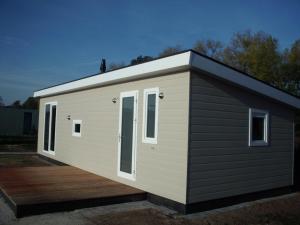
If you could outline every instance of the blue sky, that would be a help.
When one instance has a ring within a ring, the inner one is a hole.
[[[108,62],[122,62],[127,63],[133,58],[139,55],[147,55],[156,56],[163,48],[179,44],[184,48],[191,48],[196,40],[210,38],[228,43],[233,33],[250,29],[254,31],[262,30],[271,34],[279,40],[281,48],[289,47],[295,40],[300,38],[300,1],[279,0],[241,1],[219,1],[209,0],[187,1],[168,0],[160,1],[120,1],[109,0],[105,1],[87,0],[83,1],[43,0],[0,0],[0,94],[7,105],[16,100],[25,100],[28,96],[32,96],[33,91],[48,86],[98,72],[100,59],[105,57]]]

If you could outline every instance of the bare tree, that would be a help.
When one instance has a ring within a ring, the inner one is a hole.
[[[141,55],[136,58],[131,60],[131,61],[130,65],[134,65],[142,63],[147,62],[153,59],[153,57],[149,56],[143,56]]]
[[[19,100],[17,100],[11,104],[11,107],[16,108],[21,108],[22,106],[21,105],[21,101]]]
[[[121,62],[122,63],[113,63],[109,64],[109,70],[113,70],[121,68],[125,66],[125,63]]]
[[[164,51],[160,52],[158,56],[161,57],[169,56],[177,53],[181,51],[182,51],[182,47],[179,45],[177,45],[173,47],[168,47],[163,50]]]
[[[224,46],[222,42],[208,39],[209,40],[198,40],[194,46],[194,50],[200,53],[208,56],[220,61],[223,61],[223,56]]]

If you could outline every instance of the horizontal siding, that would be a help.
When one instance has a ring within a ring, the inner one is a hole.
[[[186,204],[187,157],[188,133],[189,75],[189,71],[152,78],[124,83],[66,94],[41,99],[40,110],[40,118],[44,117],[44,104],[49,101],[57,101],[57,131],[56,154],[54,158],[58,160],[109,178],[141,189],[148,192]],[[118,143],[119,109],[119,98],[117,103],[112,103],[112,98],[116,97],[120,97],[120,92],[138,90],[138,103],[137,156],[136,181],[130,181],[117,176]],[[164,93],[164,98],[159,100],[158,129],[158,145],[142,143],[143,99],[143,92],[145,88],[159,87],[160,91]],[[72,136],[71,131],[72,121],[67,121],[67,115],[71,115],[71,119],[82,119],[82,138],[77,138]],[[38,145],[39,153],[46,154],[42,151],[43,143],[43,134],[44,124],[40,122]]]
[[[202,171],[201,176],[202,177],[197,177],[197,171],[191,173],[191,178],[196,179],[198,179],[193,183],[197,185],[199,181],[200,182],[206,179],[217,179],[224,178],[219,181],[221,183],[228,178],[232,177],[232,176],[236,177],[241,176],[250,176],[254,174],[258,175],[263,172],[268,172],[269,174],[273,174],[274,172],[279,171],[289,170],[291,169],[291,165],[285,165],[280,168],[279,169],[277,165],[272,165],[268,164],[258,167],[254,165],[240,167],[238,170],[235,167],[230,169],[222,170],[223,169],[216,170],[212,170]]]
[[[191,79],[190,133],[189,154],[188,197],[188,202],[192,203],[220,198],[228,197],[241,194],[287,186],[292,184],[292,164],[293,119],[294,115],[292,110],[280,104],[274,102],[262,96],[260,96],[202,74],[192,72]],[[269,146],[261,147],[248,147],[248,119],[249,108],[263,109],[269,111],[270,115],[270,142]]]
[[[191,155],[191,159],[190,159],[192,163],[197,163],[198,165],[203,164],[212,164],[222,162],[241,162],[246,161],[244,162],[251,161],[261,161],[262,159],[269,160],[287,157],[290,157],[291,154],[290,151],[281,151],[277,152],[271,151],[268,152],[264,151],[266,152],[256,153],[250,153],[236,154],[238,153],[232,154],[222,154],[207,156],[204,158],[202,154],[200,155],[201,154],[196,155],[196,154]]]
[[[212,199],[224,198],[224,196],[234,196],[243,194],[248,193],[259,192],[257,191],[268,190],[272,189],[275,187],[279,188],[280,187],[284,187],[289,183],[291,178],[289,177],[285,177],[281,178],[280,176],[273,179],[259,179],[249,182],[242,183],[236,182],[235,186],[231,185],[227,185],[227,187],[222,186],[218,185],[217,186],[216,188],[210,188],[206,190],[205,189],[201,192],[200,192],[196,189],[197,190],[192,190],[191,189],[190,194],[194,196],[194,198],[203,199],[209,200]]]

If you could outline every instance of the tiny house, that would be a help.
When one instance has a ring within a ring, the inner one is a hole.
[[[161,58],[148,62],[86,77],[36,91],[33,96],[40,98],[38,140],[38,153],[50,158],[143,190],[149,193],[149,199],[171,206],[183,212],[189,212],[211,202],[268,191],[279,190],[293,185],[294,151],[294,111],[300,107],[300,102],[298,98],[217,61],[193,51],[189,50],[167,57]]]

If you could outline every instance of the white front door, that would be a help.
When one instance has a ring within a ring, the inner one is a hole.
[[[137,132],[137,105],[138,91],[132,91],[128,92],[122,92],[120,95],[120,103],[119,122],[118,145],[118,175],[128,179],[135,180],[136,168],[136,148],[137,140],[136,142]]]

